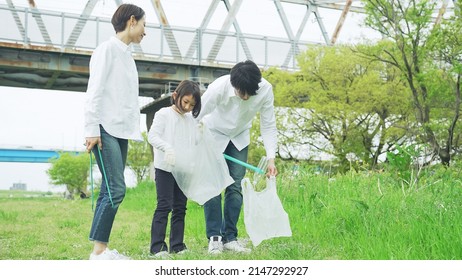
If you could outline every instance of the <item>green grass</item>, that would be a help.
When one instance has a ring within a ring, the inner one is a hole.
[[[422,179],[419,186],[407,186],[388,173],[359,173],[331,176],[303,171],[296,177],[282,170],[278,180],[278,192],[285,209],[289,215],[293,236],[265,240],[248,255],[225,253],[213,259],[293,260],[462,260],[462,189],[457,178],[453,178],[450,173],[438,173]],[[0,194],[0,259],[23,260],[44,260],[87,259],[93,247],[88,237],[93,214],[90,199],[65,200],[61,197],[37,194],[32,196],[3,190]],[[151,222],[156,200],[155,188],[153,182],[146,182],[128,191],[127,195],[119,210],[112,232],[110,246],[136,259],[148,259]],[[202,207],[189,201],[186,219],[185,242],[190,250],[188,254],[174,257],[177,259],[203,260],[213,258],[207,254],[204,217]],[[240,237],[247,238],[242,216],[238,225]]]

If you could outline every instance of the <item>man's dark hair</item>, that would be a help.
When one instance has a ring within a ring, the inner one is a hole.
[[[257,95],[256,90],[257,91],[259,87],[258,85],[261,81],[261,72],[257,65],[252,61],[248,60],[246,61],[237,63],[231,70],[230,75],[230,80],[233,87],[238,90],[242,93],[248,94],[250,96]]]

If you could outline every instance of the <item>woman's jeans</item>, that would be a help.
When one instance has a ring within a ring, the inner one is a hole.
[[[182,192],[171,173],[155,168],[155,177],[157,196],[157,206],[153,216],[151,228],[151,238],[150,253],[155,254],[161,251],[168,251],[168,247],[165,241],[168,218],[171,211],[172,213],[170,223],[170,236],[169,241],[171,253],[176,253],[186,249],[184,242],[185,218],[186,212],[187,198]]]
[[[227,160],[230,175],[235,181],[232,185],[228,186],[225,191],[223,213],[222,210],[222,198],[221,194],[211,199],[204,204],[204,209],[206,224],[206,234],[208,239],[212,236],[222,236],[224,244],[225,243],[237,240],[238,231],[237,228],[237,224],[241,210],[243,200],[242,193],[241,182],[244,177],[246,168],[236,163]],[[224,153],[241,161],[247,162],[248,152],[248,147],[246,147],[239,152],[231,141],[230,141]]]
[[[102,181],[100,193],[97,201],[89,238],[92,241],[97,241],[103,243],[108,243],[115,216],[119,206],[123,200],[126,192],[126,187],[124,177],[124,171],[127,157],[128,145],[128,140],[116,138],[110,135],[100,125],[102,149],[99,153],[99,148],[96,144],[92,150],[94,156],[102,176]],[[102,159],[101,163],[100,152]]]

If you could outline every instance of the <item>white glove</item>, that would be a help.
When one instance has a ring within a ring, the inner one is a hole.
[[[204,131],[204,124],[202,120],[197,124],[197,127],[200,133],[203,133]]]
[[[164,154],[164,160],[166,164],[173,166],[175,165],[175,154],[173,149],[167,149]]]
[[[197,124],[197,131],[195,144],[197,145],[203,140],[204,128],[204,124],[202,120],[198,123]]]

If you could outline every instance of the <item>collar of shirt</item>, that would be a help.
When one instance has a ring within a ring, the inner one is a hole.
[[[236,89],[232,86],[231,86],[228,91],[228,95],[230,98],[233,97],[238,97],[236,93]]]
[[[113,36],[110,38],[122,51],[126,52],[130,52],[131,54],[131,46],[129,45],[127,45],[115,36]]]
[[[231,98],[233,99],[231,100],[235,100],[243,102],[247,101],[249,100],[245,100],[243,99],[238,95],[237,94],[237,90],[233,87],[231,86],[230,90],[228,92],[228,97]],[[253,97],[254,96],[249,96],[249,99]]]

